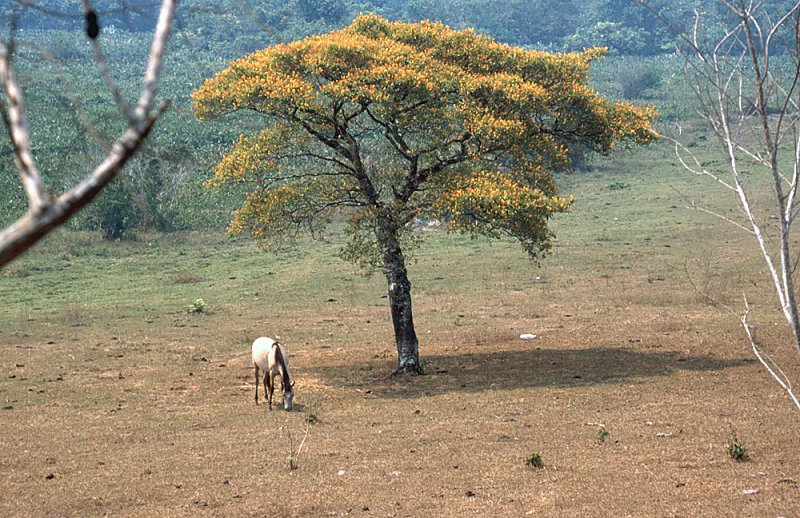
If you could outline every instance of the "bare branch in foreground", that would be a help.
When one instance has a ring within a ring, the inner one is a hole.
[[[118,108],[125,116],[128,122],[127,128],[114,143],[104,160],[80,184],[53,200],[45,189],[31,153],[25,105],[21,87],[12,63],[12,47],[0,41],[0,76],[7,101],[7,110],[4,114],[5,123],[11,136],[17,167],[29,201],[29,210],[23,217],[0,233],[0,268],[17,257],[52,230],[66,221],[95,197],[119,172],[130,157],[134,155],[148,135],[157,119],[169,105],[166,101],[154,106],[163,59],[177,2],[176,0],[163,0],[150,52],[141,92],[135,109],[130,109],[124,101],[109,74],[102,53],[96,40],[92,40],[96,60],[107,84],[117,102]],[[88,3],[83,3],[88,13]]]

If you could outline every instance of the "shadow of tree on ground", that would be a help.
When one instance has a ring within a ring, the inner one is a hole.
[[[319,379],[326,380],[333,386],[356,387],[382,398],[416,398],[426,390],[434,390],[438,394],[452,392],[475,392],[487,390],[511,390],[519,388],[544,387],[565,388],[592,385],[628,383],[647,378],[668,376],[678,371],[715,371],[747,365],[756,361],[745,359],[722,359],[705,356],[685,355],[674,351],[662,352],[641,351],[630,348],[598,348],[558,350],[552,349],[518,350],[499,350],[488,352],[425,356],[423,360],[425,376],[392,376],[387,373],[386,360],[377,358],[373,361],[315,367]]]

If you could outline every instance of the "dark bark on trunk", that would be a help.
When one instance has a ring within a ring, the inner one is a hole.
[[[380,237],[385,273],[388,285],[388,294],[398,354],[398,367],[393,374],[419,374],[419,365],[418,340],[415,332],[412,313],[411,286],[398,240],[396,231],[387,227]]]

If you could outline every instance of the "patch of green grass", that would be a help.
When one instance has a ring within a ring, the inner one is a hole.
[[[525,465],[531,468],[540,469],[544,467],[544,463],[541,456],[538,452],[534,452],[525,458]]]
[[[745,462],[750,460],[747,447],[739,440],[738,435],[734,429],[726,447],[726,452],[731,459],[740,462]]]

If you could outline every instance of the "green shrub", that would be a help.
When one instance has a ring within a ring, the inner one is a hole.
[[[116,179],[109,183],[84,211],[84,215],[89,230],[98,230],[104,240],[111,241],[122,239],[126,231],[141,222],[141,214],[121,179]]]
[[[627,59],[620,61],[619,74],[619,81],[622,94],[625,99],[631,99],[640,98],[645,90],[654,89],[659,88],[661,81],[661,74],[656,68],[634,60]]]

